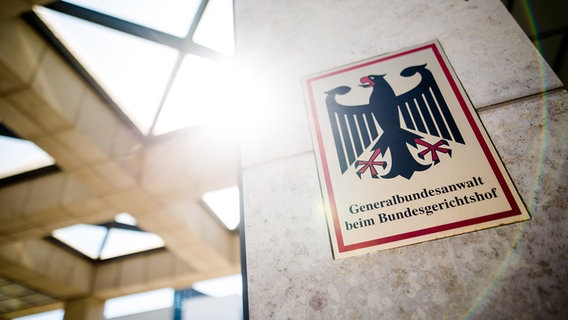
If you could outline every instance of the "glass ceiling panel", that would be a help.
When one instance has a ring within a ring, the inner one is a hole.
[[[204,46],[223,53],[230,55],[234,54],[234,34],[233,11],[233,0],[209,0],[208,4],[193,37],[193,41]]]
[[[144,134],[148,133],[151,126],[178,57],[177,50],[162,45],[120,32],[42,7],[36,7],[36,12],[81,63],[120,107],[123,111]]]
[[[142,231],[135,226],[136,220],[130,215],[126,213],[121,213],[116,215],[115,222],[106,223],[101,225],[95,225],[79,224],[55,230],[51,233],[53,238],[83,254],[93,260],[104,260],[128,255],[164,247],[165,243],[162,238],[155,234]]]
[[[115,221],[120,223],[129,225],[134,226],[138,225],[137,224],[137,222],[135,218],[129,214],[127,213],[120,213],[115,216]]]
[[[200,124],[222,114],[219,110],[226,105],[222,98],[227,98],[223,93],[222,89],[227,89],[229,85],[221,83],[226,63],[221,62],[208,59],[191,54],[187,54],[182,63],[160,113],[153,133],[157,135],[165,133],[185,127]]]
[[[229,230],[235,230],[238,226],[240,222],[240,207],[239,190],[237,186],[231,187],[205,193],[202,198],[202,199],[205,204],[221,221]]]
[[[124,20],[180,37],[185,37],[194,18],[201,0],[138,0],[134,1],[130,0],[64,0],[67,2]]]
[[[100,259],[103,260],[125,255],[127,255],[138,252],[146,251],[158,248],[163,247],[165,243],[159,236],[150,233],[133,230],[111,228],[108,233],[108,237],[104,247],[100,253]]]
[[[53,165],[55,164],[54,159],[32,142],[26,140],[0,135],[0,179],[31,171]]]
[[[74,249],[93,259],[97,259],[107,232],[107,228],[102,226],[80,224],[56,230],[53,233],[53,237]]]

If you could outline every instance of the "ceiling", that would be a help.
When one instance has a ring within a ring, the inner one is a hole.
[[[18,16],[36,4],[49,3],[42,0],[11,0],[0,2],[0,118],[15,133],[39,145],[55,159],[60,170],[0,187],[0,308],[0,320],[63,306],[61,301],[90,296],[103,299],[164,287],[185,288],[197,281],[240,272],[239,235],[225,228],[202,204],[201,197],[204,193],[237,184],[237,161],[235,141],[227,138],[231,134],[213,135],[210,128],[196,127],[181,130],[168,135],[147,139],[96,95],[91,88],[64,59]],[[52,230],[78,223],[100,223],[110,221],[118,212],[127,212],[134,216],[144,230],[160,235],[166,242],[166,250],[95,264],[44,240]],[[568,21],[568,3],[550,0],[529,2],[518,0],[502,0],[527,34],[566,84],[568,79],[567,31]]]
[[[57,305],[57,300],[45,294],[16,283],[4,279],[0,279],[0,314],[10,312],[15,310],[30,309],[45,305]]]
[[[9,0],[0,2],[0,117],[2,123],[21,138],[34,142],[54,158],[59,169],[0,186],[0,320],[63,306],[61,301],[92,297],[103,300],[132,293],[166,287],[187,288],[197,281],[240,273],[240,241],[238,232],[227,229],[202,202],[202,196],[209,192],[237,185],[237,158],[234,137],[216,128],[196,126],[149,139],[101,99],[61,55],[19,16],[33,5],[48,1]],[[98,263],[94,263],[45,239],[54,230],[79,223],[99,224],[111,221],[122,211],[132,215],[141,229],[158,235],[165,241],[166,249]]]

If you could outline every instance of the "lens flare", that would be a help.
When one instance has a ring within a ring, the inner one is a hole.
[[[533,184],[532,195],[527,205],[530,213],[534,216],[536,205],[536,200],[542,180],[543,170],[543,166],[549,139],[549,102],[546,90],[548,83],[546,63],[542,55],[540,53],[537,58],[538,60],[541,80],[542,110],[540,117],[542,128],[540,136],[541,146],[536,163],[538,163],[537,173]],[[473,306],[468,311],[464,319],[470,319],[477,309],[484,304],[490,297],[495,287],[507,269],[525,231],[526,226],[529,221],[521,222],[521,227],[517,235],[513,241],[511,248],[508,253],[494,273],[492,280],[487,289],[478,298]],[[538,35],[538,29],[535,21],[534,12],[528,0],[524,0],[520,2],[524,14],[529,22],[530,30],[533,34]],[[534,44],[538,51],[542,53],[542,43],[540,39],[536,38]]]

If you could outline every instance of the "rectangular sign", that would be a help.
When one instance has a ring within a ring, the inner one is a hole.
[[[334,254],[336,259],[430,240],[529,219],[529,215],[520,198],[466,94],[450,66],[438,42],[433,42],[348,65],[307,77],[304,84],[328,226]]]

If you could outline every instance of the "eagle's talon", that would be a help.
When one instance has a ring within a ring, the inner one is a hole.
[[[447,141],[443,139],[434,144],[431,144],[420,139],[415,139],[415,143],[416,143],[427,148],[418,154],[418,158],[424,159],[425,154],[432,153],[432,160],[435,165],[439,163],[440,159],[437,152],[446,153],[451,157],[452,153],[451,149],[440,147],[443,145],[450,145]]]
[[[384,161],[375,161],[375,160],[378,156],[380,153],[380,148],[377,148],[370,157],[368,161],[361,160],[357,160],[356,163],[357,166],[363,166],[356,172],[360,179],[363,173],[368,169],[370,170],[372,178],[378,179],[379,177],[378,173],[375,167],[376,165],[380,166],[384,169],[386,166],[386,162]]]

